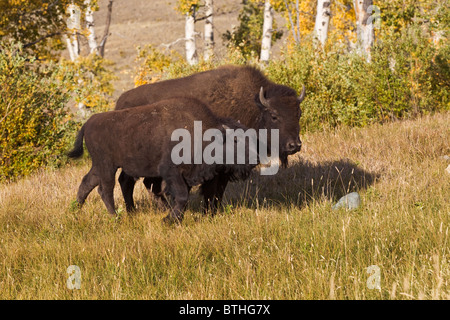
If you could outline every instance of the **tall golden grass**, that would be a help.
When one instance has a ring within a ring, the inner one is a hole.
[[[166,213],[155,205],[142,184],[138,183],[135,195],[139,210],[133,215],[126,214],[118,185],[114,191],[120,214],[119,220],[109,216],[98,194],[93,191],[82,210],[73,210],[71,205],[82,177],[89,169],[89,159],[60,170],[45,169],[30,177],[14,183],[0,185],[0,298],[5,299],[450,299],[449,237],[450,207],[450,175],[444,171],[448,164],[441,156],[450,154],[450,113],[445,113],[414,120],[354,129],[344,128],[302,136],[304,148],[298,156],[292,157],[290,167],[271,177],[254,175],[247,181],[229,185],[223,210],[214,219],[200,215],[200,197],[194,192],[182,225],[178,227],[167,227],[160,223]],[[350,191],[358,191],[362,198],[362,207],[352,211],[330,209],[332,205],[341,196]],[[70,290],[67,286],[69,265],[79,266],[81,274],[81,288]],[[380,268],[380,290],[370,289],[368,267],[374,265]]]

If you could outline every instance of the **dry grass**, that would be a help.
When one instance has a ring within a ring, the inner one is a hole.
[[[297,159],[292,159],[291,166],[274,177],[253,176],[250,181],[229,185],[226,195],[227,199],[223,212],[214,218],[204,218],[198,213],[199,199],[195,193],[182,226],[173,228],[162,226],[161,219],[166,213],[157,209],[140,183],[135,196],[140,210],[133,216],[123,213],[124,204],[116,187],[116,201],[122,212],[120,220],[110,218],[96,191],[92,193],[82,211],[70,210],[79,182],[90,166],[86,161],[61,170],[46,170],[16,183],[0,186],[0,299],[319,299],[450,299],[450,272],[448,247],[450,176],[444,171],[448,164],[440,157],[449,153],[450,117],[448,113],[415,120],[357,129],[342,128],[335,131],[309,134],[303,138],[304,148]],[[354,190],[360,192],[363,202],[361,208],[353,211],[332,211],[331,206],[341,195]],[[81,290],[69,290],[66,286],[68,265],[78,265],[81,271]],[[381,290],[369,289],[367,267],[377,265],[381,272]]]

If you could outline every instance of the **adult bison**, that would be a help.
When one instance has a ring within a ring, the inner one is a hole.
[[[83,153],[83,138],[92,160],[92,167],[82,180],[77,195],[77,200],[81,207],[91,191],[97,186],[102,199],[111,214],[115,214],[113,192],[115,181],[115,174],[118,168],[122,168],[122,172],[133,179],[143,177],[163,179],[166,183],[164,194],[171,195],[175,203],[171,211],[165,220],[169,222],[181,222],[183,215],[183,210],[187,202],[190,188],[214,179],[216,175],[220,174],[232,180],[246,178],[258,162],[250,162],[250,154],[256,154],[256,147],[248,144],[242,153],[245,159],[244,163],[218,161],[209,164],[205,161],[196,164],[189,161],[174,163],[173,149],[177,144],[172,138],[176,130],[183,130],[191,136],[195,135],[195,121],[201,121],[203,129],[215,128],[218,141],[217,153],[222,153],[224,158],[231,149],[234,160],[239,155],[235,152],[236,136],[248,129],[234,120],[216,117],[204,103],[192,98],[174,98],[147,105],[129,109],[112,111],[93,115],[83,126],[77,136],[74,148],[68,155],[72,158],[79,158]],[[199,145],[203,151],[207,144],[203,139]],[[195,154],[194,148],[188,148],[188,154]],[[225,129],[242,129],[232,133]]]
[[[225,66],[213,70],[199,73],[182,78],[163,81],[152,84],[143,85],[123,93],[119,98],[116,104],[116,110],[134,107],[151,103],[176,96],[187,96],[200,99],[205,102],[214,113],[222,117],[228,117],[238,121],[247,127],[255,129],[279,129],[280,160],[286,165],[288,156],[301,150],[299,121],[301,114],[300,105],[305,95],[305,87],[299,97],[293,89],[286,86],[277,84],[269,80],[256,68],[249,66]],[[218,175],[215,179],[202,185],[202,189],[214,194],[212,201],[209,205],[214,211],[221,200],[228,181],[226,176]],[[128,211],[134,209],[133,197],[134,179],[122,173],[119,178]],[[161,179],[157,178],[152,179],[147,178],[143,180],[147,188],[157,194],[161,193]]]

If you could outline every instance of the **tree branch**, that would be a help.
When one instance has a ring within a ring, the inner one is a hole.
[[[112,10],[113,0],[109,0],[108,8],[108,12],[106,20],[106,24],[104,34],[99,46],[98,47],[98,51],[101,57],[104,57],[105,46],[107,39],[109,35],[109,31],[111,20],[112,14]]]
[[[51,37],[52,37],[63,34],[60,32],[56,32],[44,36],[32,42],[25,44],[21,47],[26,48],[27,48],[32,46],[41,41]]]
[[[172,42],[167,44],[161,44],[158,46],[162,46],[166,48],[167,49],[168,49],[179,42],[184,41],[185,41],[188,39],[184,37],[183,38],[179,38]]]
[[[195,22],[196,22],[207,19],[212,16],[214,15],[212,14],[210,14],[210,15],[199,18],[195,18]]]
[[[292,17],[291,11],[290,11],[287,3],[286,0],[284,0],[285,7],[288,13],[288,15],[291,26],[292,31],[295,43],[299,44],[300,42],[300,34],[297,37],[297,32],[296,32],[294,23]],[[299,32],[300,33],[300,30],[298,30]]]
[[[174,41],[170,43],[164,44],[164,43],[159,45],[159,46],[165,47],[165,49],[169,49],[170,48],[174,45],[182,41],[186,41],[192,39],[190,38],[182,37],[184,38],[179,38]],[[201,33],[197,32],[195,32],[194,36],[197,37],[201,35]]]

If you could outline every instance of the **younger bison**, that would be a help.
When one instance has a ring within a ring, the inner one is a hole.
[[[77,200],[81,207],[89,194],[96,186],[109,212],[115,214],[113,191],[115,183],[115,174],[118,168],[134,179],[141,177],[165,180],[166,186],[164,194],[171,195],[175,203],[165,222],[181,222],[183,215],[183,211],[188,199],[189,190],[193,186],[201,184],[205,185],[219,174],[226,175],[232,180],[245,179],[256,165],[248,161],[250,152],[256,152],[250,144],[245,147],[245,156],[247,160],[242,164],[229,164],[230,161],[218,161],[208,164],[204,161],[199,162],[185,161],[177,164],[173,160],[173,148],[181,143],[172,139],[175,130],[180,129],[189,132],[193,137],[196,133],[194,121],[201,121],[203,131],[212,128],[220,130],[216,139],[222,143],[218,145],[224,160],[230,149],[227,140],[233,149],[233,157],[236,158],[237,154],[234,150],[236,142],[236,132],[242,132],[248,129],[234,120],[216,117],[205,104],[193,98],[174,98],[144,106],[95,114],[83,125],[77,136],[74,148],[68,155],[72,158],[79,158],[83,153],[83,137],[92,159],[92,167],[82,181],[77,194]],[[188,148],[191,155],[199,151],[194,142],[194,148]],[[207,143],[201,140],[200,151],[205,150]],[[228,136],[228,129],[241,129]],[[209,141],[215,140],[210,137]]]

